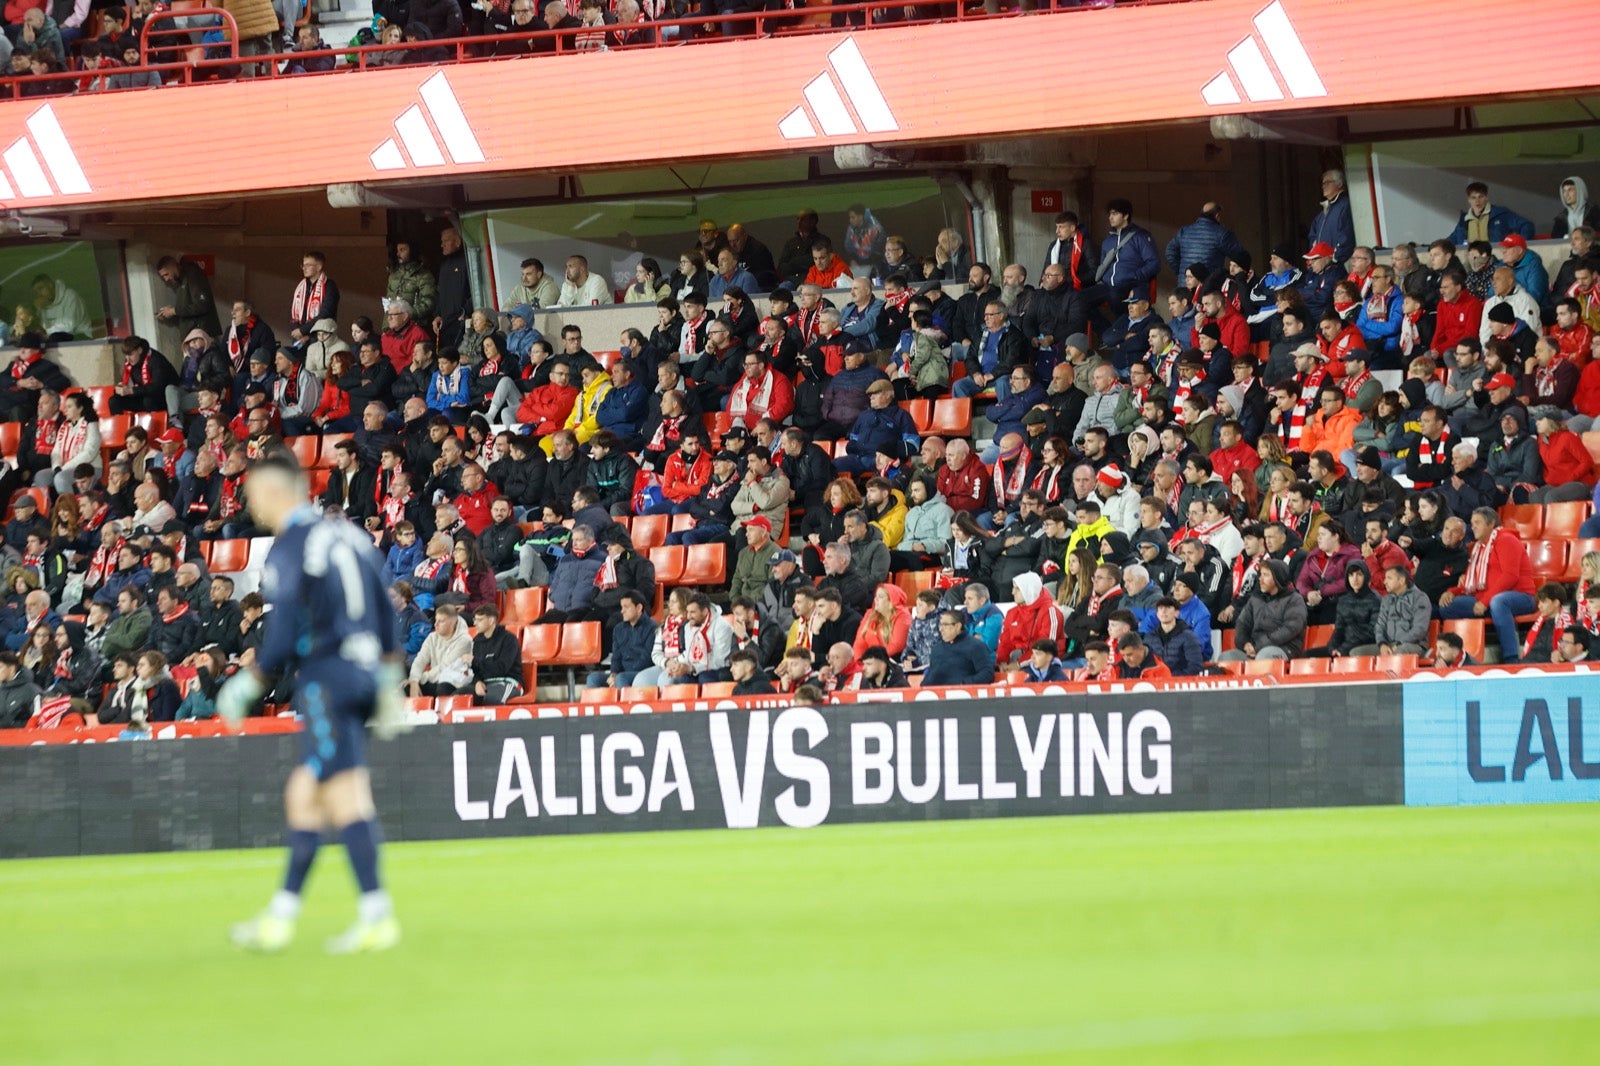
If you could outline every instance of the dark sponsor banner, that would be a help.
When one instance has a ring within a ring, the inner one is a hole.
[[[1033,815],[1398,803],[1402,798],[1398,684],[1338,689],[1295,688],[948,701],[525,720],[418,729],[397,741],[373,746],[373,774],[385,828],[392,840],[668,829],[746,827]],[[270,845],[281,839],[276,797],[297,749],[295,737],[245,737],[196,743],[95,745],[0,751],[0,802],[23,816],[0,824],[0,854],[10,855]]]
[[[1541,673],[1536,676],[1469,677],[1409,683],[1403,687],[1405,771],[1405,797],[1408,805],[1470,805],[1474,804],[1600,801],[1600,679],[1591,673]]]

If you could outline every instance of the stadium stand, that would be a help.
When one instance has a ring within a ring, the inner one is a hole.
[[[312,324],[334,287],[313,270],[291,294],[303,335],[255,349],[247,322],[201,337],[174,362],[130,336],[118,381],[30,387],[62,376],[43,333],[19,332],[0,385],[6,568],[0,636],[44,701],[70,698],[81,721],[117,721],[115,652],[153,650],[185,682],[203,666],[248,660],[260,631],[259,573],[271,539],[257,535],[247,509],[249,460],[284,447],[312,474],[317,506],[362,525],[382,553],[412,657],[443,606],[491,607],[521,656],[521,677],[430,677],[415,706],[435,713],[560,695],[671,700],[928,685],[1107,681],[1222,674],[1279,681],[1351,675],[1403,676],[1423,666],[1584,662],[1600,631],[1591,591],[1600,574],[1600,287],[1593,229],[1575,227],[1540,292],[1525,291],[1511,264],[1527,243],[1473,240],[1334,253],[1354,232],[1286,236],[1299,262],[1265,272],[1219,223],[1220,266],[1171,273],[1127,200],[1111,198],[1094,219],[1063,211],[1045,275],[1032,287],[1022,266],[910,257],[864,205],[851,208],[837,248],[802,209],[794,232],[759,238],[709,225],[678,242],[724,253],[711,267],[642,277],[640,294],[614,293],[574,254],[557,275],[530,259],[521,280],[550,307],[611,302],[637,317],[628,349],[585,350],[582,326],[566,323],[559,341],[487,308],[480,324],[432,335],[410,319],[408,296],[449,282],[410,263],[392,266],[387,308],[340,306],[331,330]],[[61,676],[54,618],[74,625],[94,669]],[[1147,298],[1178,285],[1198,316],[1175,334]],[[961,633],[939,632],[943,609],[961,611]],[[502,37],[449,45],[459,58]],[[385,319],[370,331],[351,328],[363,312]],[[185,714],[207,717],[203,685]]]

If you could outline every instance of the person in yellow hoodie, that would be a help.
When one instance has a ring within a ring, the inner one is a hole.
[[[878,529],[886,546],[891,550],[896,549],[903,539],[907,512],[906,500],[902,492],[892,487],[889,481],[881,477],[872,477],[866,485],[863,507],[870,524]]]
[[[578,359],[578,367],[583,384],[563,427],[573,431],[580,445],[584,445],[600,430],[597,418],[601,402],[612,387],[611,378],[595,359],[591,357]],[[546,437],[539,443],[547,457],[553,455],[552,435]]]

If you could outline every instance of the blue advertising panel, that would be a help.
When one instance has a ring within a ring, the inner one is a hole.
[[[1452,805],[1600,801],[1600,677],[1580,674],[1407,683],[1403,687],[1404,769],[1405,800],[1408,805]]]

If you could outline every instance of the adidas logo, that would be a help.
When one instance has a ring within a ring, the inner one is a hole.
[[[1288,97],[1295,100],[1327,96],[1327,90],[1279,0],[1274,0],[1253,18],[1257,36],[1248,36],[1226,54],[1233,78],[1227,69],[1219,73],[1201,89],[1202,98],[1211,106],[1237,105],[1245,98],[1258,103],[1285,99],[1284,87],[1288,89]],[[1266,60],[1270,54],[1273,66]],[[1244,97],[1238,91],[1242,85]]]
[[[29,135],[18,139],[0,154],[5,169],[0,172],[0,200],[27,199],[89,194],[92,190],[76,155],[50,105],[44,105],[24,122]]]
[[[805,103],[789,112],[778,124],[779,133],[788,141],[819,137],[817,127],[824,136],[846,136],[863,132],[878,133],[898,131],[899,126],[853,38],[847,38],[828,53],[828,68],[811,80],[803,89]]]
[[[393,127],[398,137],[387,138],[371,152],[369,158],[374,170],[387,171],[442,166],[445,162],[445,152],[456,165],[485,163],[485,156],[445,74],[439,71],[420,86],[421,104],[411,104],[394,120]]]

